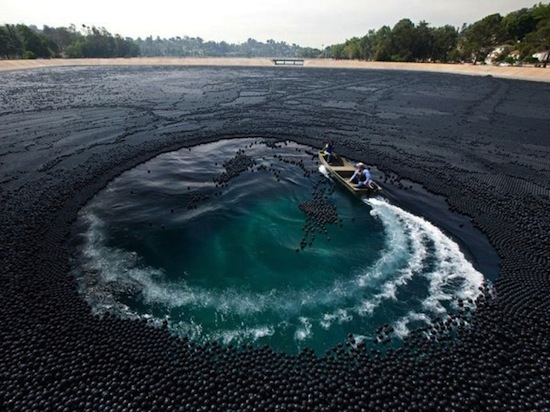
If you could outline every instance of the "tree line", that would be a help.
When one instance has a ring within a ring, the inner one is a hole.
[[[494,59],[512,62],[519,61],[533,62],[533,54],[547,50],[550,45],[550,6],[541,3],[530,8],[526,8],[510,13],[503,17],[499,14],[492,14],[475,23],[468,25],[464,24],[460,29],[447,25],[440,27],[431,27],[429,23],[422,21],[416,25],[409,19],[402,19],[392,28],[384,26],[377,30],[370,30],[365,36],[352,38],[343,43],[330,46],[323,52],[324,57],[339,59],[355,59],[377,61],[410,62],[481,62],[498,47],[500,51]]]
[[[166,39],[150,36],[144,39],[138,38],[135,42],[139,46],[142,56],[151,57],[161,56],[194,57],[208,56],[213,57],[292,57],[315,58],[320,56],[322,50],[313,48],[305,48],[295,44],[289,44],[285,42],[277,42],[271,39],[264,43],[251,38],[245,42],[240,44],[230,44],[224,41],[219,42],[209,41],[205,41],[199,37],[174,37]]]
[[[268,40],[264,43],[251,38],[241,44],[230,44],[224,41],[219,42],[205,41],[199,37],[175,37],[166,39],[158,37],[154,38],[150,36],[144,39],[123,38],[119,35],[113,35],[103,28],[83,25],[78,31],[75,26],[57,28],[45,26],[41,29],[35,26],[27,26],[22,24],[14,25],[7,24],[0,27],[0,58],[10,59],[63,58],[98,58],[146,56],[151,57],[171,56],[178,57],[195,57],[208,56],[231,57],[319,57],[321,50],[301,47],[296,44],[290,44]]]
[[[113,35],[103,28],[91,27],[83,25],[79,31],[74,26],[57,28],[46,26],[39,30],[36,26],[28,26],[21,24],[14,25],[6,24],[0,27],[0,57],[11,59],[26,59],[59,57],[76,58],[88,58],[97,57],[101,58],[122,57],[135,57],[140,55],[139,46],[130,38],[123,38],[119,35]]]
[[[83,25],[78,31],[74,25],[56,28],[47,26],[41,28],[21,24],[0,26],[0,58],[21,59],[61,57],[74,58],[110,57],[165,56],[187,57],[191,56],[240,57],[288,57],[350,59],[403,62],[481,62],[498,47],[499,52],[494,59],[514,63],[518,61],[532,62],[534,53],[548,50],[550,43],[550,5],[539,4],[530,8],[525,8],[505,15],[492,14],[471,25],[465,24],[459,29],[452,26],[432,27],[425,21],[415,24],[409,19],[402,19],[392,28],[384,26],[377,30],[370,30],[365,36],[352,38],[343,43],[329,46],[323,50],[268,40],[264,43],[251,38],[241,44],[230,44],[226,42],[205,41],[199,37],[183,37],[134,39],[111,34],[106,29]]]

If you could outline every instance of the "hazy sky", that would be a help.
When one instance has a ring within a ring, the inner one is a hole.
[[[449,24],[459,28],[464,23],[472,23],[490,14],[497,13],[504,15],[512,11],[538,4],[541,0],[264,0],[172,0],[94,0],[90,1],[66,0],[0,0],[0,24],[34,24],[40,27],[47,25],[56,27],[74,24],[78,27],[83,24],[104,27],[111,33],[136,38],[150,35],[163,37],[188,36],[217,41],[225,40],[231,43],[240,43],[252,38],[264,42],[269,39],[313,47],[320,47],[343,42],[349,38],[366,34],[369,29],[377,29],[384,25],[392,26],[403,18],[409,18],[415,23],[424,20],[435,26]]]

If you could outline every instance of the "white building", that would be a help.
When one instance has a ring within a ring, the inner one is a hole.
[[[532,55],[532,57],[538,59],[540,63],[541,62],[544,62],[548,60],[549,56],[550,50],[546,50],[546,51],[539,52]]]

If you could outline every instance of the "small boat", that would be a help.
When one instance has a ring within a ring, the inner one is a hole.
[[[331,156],[331,161],[329,164],[326,159],[324,150],[320,150],[318,155],[320,162],[326,169],[329,174],[351,192],[358,196],[372,196],[383,189],[373,180],[371,184],[372,188],[358,188],[356,184],[349,182],[356,169],[354,165],[340,156],[333,154]]]

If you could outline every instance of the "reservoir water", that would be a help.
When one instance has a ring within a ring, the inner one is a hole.
[[[334,183],[319,166],[314,149],[291,142],[277,143],[259,138],[223,140],[161,155],[121,175],[100,192],[80,213],[70,245],[74,272],[83,295],[97,313],[111,312],[121,316],[146,318],[155,323],[165,322],[174,333],[188,336],[196,341],[215,340],[225,344],[266,344],[280,351],[295,353],[306,346],[320,353],[344,341],[350,333],[357,339],[373,340],[376,327],[390,324],[398,337],[406,336],[412,328],[428,323],[435,316],[445,316],[455,310],[456,300],[474,301],[484,278],[464,255],[458,245],[433,224],[400,208],[383,197],[358,199]],[[318,215],[305,213],[308,205],[322,209]]]

